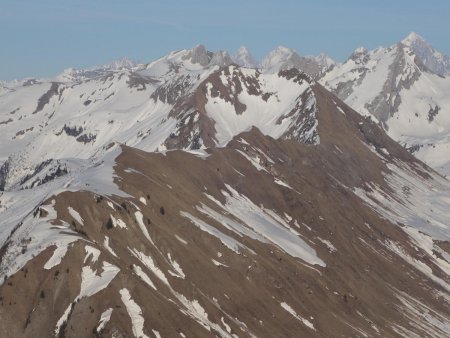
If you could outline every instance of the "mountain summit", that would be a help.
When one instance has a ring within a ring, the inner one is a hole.
[[[412,31],[406,38],[401,41],[404,45],[410,47],[413,52],[418,56],[426,67],[437,74],[442,76],[446,76],[450,75],[450,57],[438,51],[429,43],[422,37],[416,33]]]
[[[248,48],[244,46],[241,46],[233,57],[233,60],[237,65],[248,68],[255,68],[257,67],[257,63],[255,59]]]
[[[428,44],[423,37],[418,34],[415,32],[411,32],[408,36],[401,41],[404,44],[408,46],[410,46],[414,44]]]
[[[314,78],[318,78],[329,67],[328,64],[333,64],[333,61],[324,55],[318,58],[314,57],[302,56],[292,49],[283,46],[279,46],[267,54],[263,59],[260,66],[264,71],[273,73],[282,70],[287,70],[293,68],[299,69],[308,74]]]

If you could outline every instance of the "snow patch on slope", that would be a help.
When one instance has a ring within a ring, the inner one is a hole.
[[[69,214],[81,225],[84,225],[84,221],[80,215],[76,210],[71,207],[68,207]]]
[[[119,291],[121,296],[122,301],[124,304],[130,317],[132,324],[132,330],[135,337],[140,338],[150,338],[144,334],[144,320],[141,307],[132,299],[129,291],[125,287]]]
[[[286,303],[285,302],[281,302],[280,304],[282,308],[288,312],[294,317],[301,322],[306,326],[311,329],[315,331],[314,325],[308,320],[298,315],[293,308]]]
[[[268,96],[250,94],[250,85],[241,80],[243,90],[237,95],[237,99],[245,108],[243,112],[237,112],[234,103],[214,94],[214,86],[211,82],[206,84],[207,98],[205,109],[209,117],[213,119],[215,123],[217,146],[223,146],[235,136],[254,127],[258,128],[263,134],[268,135],[276,139],[285,136],[289,133],[289,137],[295,138],[300,137],[306,141],[312,138],[312,133],[317,129],[317,123],[306,130],[301,130],[304,126],[298,121],[300,112],[293,114],[300,106],[304,105],[304,110],[311,110],[314,115],[315,98],[311,91],[310,83],[305,80],[299,82],[290,80],[277,74],[257,74],[257,70],[249,69],[239,69],[229,66],[230,73],[257,79],[261,88],[262,93],[267,93]]]
[[[223,208],[231,215],[235,217],[245,224],[255,232],[264,238],[292,256],[303,260],[310,264],[316,264],[322,266],[326,265],[317,255],[314,249],[312,248],[295,233],[287,222],[270,210],[263,207],[258,207],[247,197],[239,193],[230,186],[226,185],[227,191],[221,191],[226,198],[226,202]]]

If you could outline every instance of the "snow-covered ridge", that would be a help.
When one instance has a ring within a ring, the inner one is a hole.
[[[65,82],[77,82],[94,78],[104,76],[117,71],[130,71],[138,69],[143,67],[143,65],[136,62],[125,57],[118,59],[104,65],[91,67],[86,69],[78,69],[70,68],[66,69],[60,74],[56,77],[56,81],[57,80]]]
[[[98,72],[92,77],[83,75],[65,78],[65,81],[43,80],[15,84],[15,88],[0,95],[0,190],[31,188],[70,173],[80,166],[79,160],[97,162],[102,151],[114,142],[121,143],[148,151],[163,151],[167,149],[196,149],[217,145],[223,146],[239,133],[257,127],[264,133],[276,138],[289,138],[310,144],[318,143],[317,124],[314,96],[310,87],[312,80],[300,72],[280,74],[227,65],[232,63],[229,55],[222,51],[211,53],[200,45],[192,49],[174,52],[147,65],[136,65],[126,60],[103,68],[106,73]],[[211,75],[215,82],[207,80]]]

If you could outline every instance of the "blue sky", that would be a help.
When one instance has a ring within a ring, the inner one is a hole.
[[[69,67],[81,68],[104,63],[125,56],[144,62],[157,58],[172,50],[188,48],[202,42],[210,50],[225,49],[233,53],[240,45],[247,45],[258,59],[278,45],[284,45],[295,49],[302,54],[317,54],[324,50],[335,59],[343,60],[357,47],[362,45],[372,48],[382,45],[390,45],[402,39],[411,31],[416,31],[442,52],[450,55],[450,0],[418,0],[309,0],[274,0],[198,0],[182,1],[122,0],[0,0],[0,79],[6,80],[31,76],[52,76]]]

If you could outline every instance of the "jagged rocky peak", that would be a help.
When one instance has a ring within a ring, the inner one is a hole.
[[[275,73],[281,70],[287,70],[293,68],[299,69],[309,75],[314,79],[317,79],[321,74],[325,68],[313,57],[305,57],[300,55],[294,50],[283,46],[279,46],[268,54],[261,63],[261,68],[266,72]]]
[[[317,56],[313,57],[319,65],[320,65],[326,69],[328,69],[336,65],[338,63],[327,54],[322,52]]]
[[[131,70],[135,70],[139,64],[137,62],[130,59],[126,57],[121,58],[106,64],[87,68],[75,69],[77,68],[68,68],[64,70],[61,74],[57,76],[57,80],[66,81],[80,81],[93,78],[107,74],[111,72]]]
[[[413,44],[418,44],[423,43],[421,44],[427,43],[425,39],[421,36],[415,32],[411,32],[408,36],[401,41],[404,44],[408,46],[415,45]]]
[[[442,76],[446,76],[450,75],[450,57],[438,51],[427,41],[423,37],[416,33],[412,31],[406,38],[401,41],[402,44],[410,48],[414,53],[427,68],[433,72],[437,74]]]
[[[369,57],[369,52],[367,48],[361,46],[355,49],[349,58],[357,63],[364,63],[368,61]]]
[[[264,69],[268,70],[278,66],[283,63],[287,61],[295,52],[291,49],[283,46],[278,46],[273,50],[266,55],[261,62],[261,68]]]
[[[122,57],[122,58],[115,60],[108,64],[103,67],[108,68],[114,70],[128,69],[132,69],[138,65],[138,63],[137,62],[126,57]]]
[[[199,44],[192,49],[186,54],[185,59],[190,59],[192,63],[196,63],[199,64],[204,67],[208,65],[211,59],[211,53],[207,51],[204,45],[200,44]]]
[[[86,71],[78,69],[72,68],[66,68],[62,73],[57,76],[57,79],[63,81],[75,81],[85,79],[86,77],[85,75]]]
[[[213,55],[209,64],[211,66],[216,66],[216,65],[220,67],[227,66],[233,63],[233,61],[227,51],[220,50],[216,52]]]
[[[235,63],[240,66],[250,68],[255,68],[257,67],[257,63],[255,59],[248,48],[245,46],[241,46],[233,57],[234,64]]]
[[[233,62],[228,52],[221,50],[213,52],[207,50],[204,45],[200,44],[188,51],[183,57],[183,60],[190,60],[193,64],[198,64],[204,67],[211,66],[220,66],[220,67],[224,66],[229,65]]]

